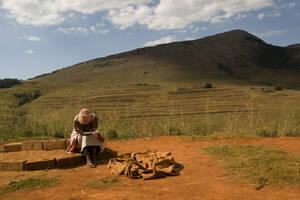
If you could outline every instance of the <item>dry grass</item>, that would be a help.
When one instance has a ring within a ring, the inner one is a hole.
[[[190,83],[181,87],[170,84],[153,85],[149,84],[135,84],[105,88],[92,88],[93,93],[85,98],[74,95],[70,92],[58,92],[43,96],[31,103],[21,107],[9,108],[6,123],[0,124],[2,140],[7,140],[11,138],[36,137],[68,137],[72,130],[72,121],[77,112],[83,107],[88,107],[98,115],[99,119],[101,132],[109,139],[127,139],[139,137],[150,137],[158,135],[198,135],[207,136],[216,133],[247,135],[251,134],[270,137],[287,136],[299,136],[299,117],[291,110],[298,109],[295,104],[291,104],[289,109],[282,105],[282,109],[277,108],[284,100],[259,91],[249,92],[249,87],[230,87],[203,89],[200,84]],[[90,92],[84,91],[83,96]],[[270,103],[270,99],[275,102]]]
[[[228,145],[217,146],[201,149],[209,154],[216,156],[223,161],[222,166],[231,171],[235,175],[240,177],[249,179],[253,182],[261,185],[256,189],[260,189],[264,186],[268,184],[277,185],[286,185],[286,183],[293,185],[300,185],[300,173],[299,169],[300,161],[300,157],[283,151],[262,146],[242,145],[230,144]]]

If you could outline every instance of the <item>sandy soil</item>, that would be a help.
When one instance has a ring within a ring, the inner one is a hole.
[[[104,187],[100,189],[92,189],[82,186],[85,182],[112,176],[104,164],[92,169],[83,166],[71,169],[67,169],[61,170],[57,169],[26,172],[14,172],[0,171],[0,185],[6,184],[11,180],[17,180],[32,176],[43,177],[55,177],[59,180],[59,184],[41,190],[29,191],[22,191],[1,195],[0,199],[56,199],[60,200],[65,199],[89,199],[114,200],[149,199],[153,200],[157,199],[174,200],[185,199],[189,200],[200,199],[210,199],[214,200],[223,199],[256,199],[267,200],[265,199],[279,200],[300,199],[300,187],[275,187],[267,186],[260,190],[255,190],[256,185],[251,184],[246,180],[238,179],[226,171],[219,167],[220,162],[212,157],[208,157],[203,154],[200,149],[208,146],[227,143],[258,144],[270,146],[282,149],[289,152],[300,155],[300,138],[278,138],[223,140],[207,141],[183,142],[175,137],[167,136],[150,139],[141,139],[126,141],[107,142],[107,147],[116,151],[120,154],[128,152],[134,152],[150,150],[167,151],[173,152],[175,160],[183,163],[185,167],[180,176],[166,178],[146,181],[140,180],[131,180],[124,177],[120,177],[118,182],[108,187]]]

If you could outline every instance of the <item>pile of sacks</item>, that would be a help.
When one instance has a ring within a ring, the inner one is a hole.
[[[117,175],[124,175],[131,179],[135,179],[142,178],[146,180],[157,178],[161,178],[169,175],[174,176],[179,175],[181,170],[183,169],[183,165],[180,163],[175,161],[173,157],[171,156],[172,152],[164,152],[146,151],[148,152],[130,153],[124,154],[116,158],[112,158],[109,162],[107,166],[111,171],[112,174]]]

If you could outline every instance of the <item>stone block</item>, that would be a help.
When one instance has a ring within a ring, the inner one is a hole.
[[[54,159],[50,160],[46,160],[34,161],[27,161],[25,164],[25,170],[28,171],[37,170],[52,169],[56,167],[56,160]]]
[[[66,149],[66,140],[64,139],[62,140],[51,140],[43,141],[43,149],[48,151],[51,150]]]
[[[60,168],[69,168],[80,165],[80,164],[84,164],[84,158],[82,154],[70,154],[69,156],[60,158],[56,158],[57,163],[57,167]]]
[[[3,150],[6,152],[11,152],[22,151],[22,143],[11,143],[3,145]]]
[[[0,161],[0,170],[13,171],[23,171],[24,169],[25,164],[26,160],[14,161],[2,161],[4,160]]]
[[[25,141],[27,142],[23,142],[22,145],[22,150],[25,151],[30,151],[43,150],[43,142],[41,141]]]

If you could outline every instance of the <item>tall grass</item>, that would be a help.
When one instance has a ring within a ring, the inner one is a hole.
[[[266,137],[295,136],[300,136],[299,121],[295,113],[284,110],[274,111],[268,111],[263,108],[254,109],[254,105],[248,104],[248,112],[233,112],[225,114],[211,114],[208,109],[207,102],[206,109],[206,113],[195,117],[187,117],[180,114],[180,108],[178,113],[174,112],[170,112],[169,117],[159,118],[150,117],[146,115],[136,118],[127,118],[120,112],[116,110],[111,112],[95,112],[99,119],[99,128],[103,135],[108,139],[131,139],[141,137],[151,137],[161,135],[173,135],[177,136],[184,135],[196,135],[207,136],[216,133],[235,133],[240,135],[244,134],[247,135],[251,134]],[[79,105],[77,106],[67,106],[58,110],[36,108],[29,110],[22,108],[16,108],[11,110],[9,123],[0,125],[0,139],[5,141],[16,138],[24,138],[45,137],[68,138],[72,132],[73,126],[73,121],[74,117],[83,106]]]

